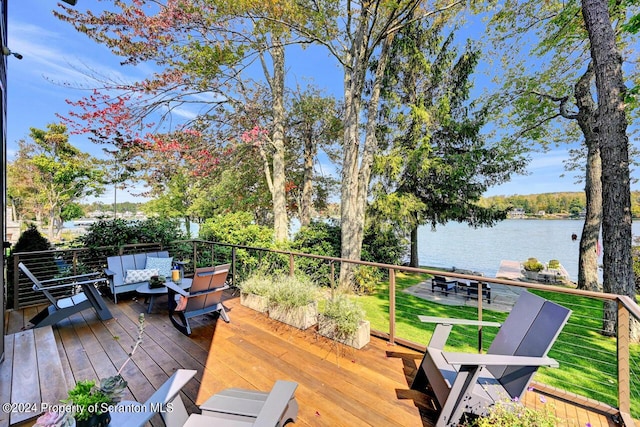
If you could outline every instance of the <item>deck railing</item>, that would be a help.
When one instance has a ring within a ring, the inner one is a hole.
[[[18,274],[17,263],[24,260],[36,274],[65,274],[65,269],[74,274],[90,271],[99,271],[106,265],[106,256],[162,249],[169,250],[174,259],[186,261],[186,275],[201,266],[232,262],[231,281],[238,283],[255,269],[267,265],[269,270],[292,274],[303,271],[314,276],[315,280],[328,287],[335,287],[342,264],[349,263],[379,270],[386,277],[375,295],[360,297],[371,306],[388,306],[369,314],[373,334],[388,339],[391,344],[399,344],[423,351],[433,328],[418,321],[417,314],[436,315],[442,317],[473,317],[479,320],[503,320],[515,299],[498,298],[498,288],[516,295],[522,288],[550,294],[544,295],[573,310],[572,316],[549,355],[560,361],[560,369],[541,370],[542,384],[536,384],[537,389],[580,403],[620,417],[628,425],[633,425],[632,416],[640,419],[640,344],[631,341],[629,324],[633,319],[640,322],[640,308],[630,297],[585,291],[565,287],[446,272],[446,276],[455,280],[484,282],[493,285],[491,304],[481,298],[467,298],[466,294],[457,295],[453,292],[446,296],[438,289],[432,291],[429,283],[407,285],[407,275],[442,275],[443,271],[344,259],[279,250],[225,244],[200,240],[175,241],[164,248],[159,244],[129,245],[121,248],[75,249],[14,254],[13,278],[15,307],[19,308],[44,302],[30,288],[30,284]],[[496,332],[489,329],[464,327],[452,335],[453,344],[482,351]],[[602,335],[603,307],[606,302],[617,304],[617,333],[612,338]]]

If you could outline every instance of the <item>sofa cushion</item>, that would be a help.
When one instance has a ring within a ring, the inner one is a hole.
[[[156,267],[151,269],[135,270],[127,270],[126,275],[124,280],[124,284],[129,284],[133,283],[146,282],[153,276],[159,275],[159,271]]]
[[[158,269],[158,274],[170,278],[171,274],[172,263],[173,257],[164,258],[154,257],[147,256],[146,260],[146,264],[145,269]]]

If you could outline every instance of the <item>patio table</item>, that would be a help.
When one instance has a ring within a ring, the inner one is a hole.
[[[139,286],[135,291],[146,296],[144,298],[149,300],[147,311],[147,313],[151,313],[154,302],[156,296],[165,295],[168,293],[166,285],[158,288],[150,288],[148,283]],[[188,278],[183,278],[179,285],[182,289],[186,290],[190,288],[192,283],[192,279]],[[172,280],[167,280],[168,283]]]

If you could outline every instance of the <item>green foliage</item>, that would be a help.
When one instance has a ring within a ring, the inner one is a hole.
[[[551,269],[557,269],[560,267],[560,263],[559,260],[553,259],[548,262],[548,268]]]
[[[70,390],[66,399],[62,400],[63,403],[72,404],[78,409],[74,416],[78,421],[87,420],[93,415],[102,413],[101,409],[102,405],[107,405],[111,404],[111,398],[98,389],[94,380],[89,380],[85,381],[79,381],[74,388]],[[98,410],[95,412],[89,412],[93,409]]]
[[[362,260],[365,261],[397,265],[400,264],[403,256],[407,251],[407,241],[399,236],[395,229],[390,226],[382,225],[372,221],[365,227],[362,251]]]
[[[295,235],[293,240],[290,244],[291,249],[298,252],[333,257],[340,257],[341,240],[341,231],[339,226],[333,221],[312,221],[308,226],[302,227]],[[301,257],[296,259],[296,267],[310,277],[317,283],[323,285],[329,285],[329,280],[331,272],[330,264],[326,261],[311,258]]]
[[[243,292],[260,296],[268,296],[273,286],[274,279],[262,272],[256,271],[248,277],[240,282],[238,286],[241,290]]]
[[[359,265],[355,270],[354,281],[355,279],[354,287],[354,291],[359,294],[371,294],[384,279],[384,276],[381,270],[375,267],[363,265]]]
[[[291,309],[303,307],[316,300],[319,294],[319,288],[307,277],[303,275],[296,275],[292,276],[284,275],[273,277],[273,285],[268,296],[270,305],[277,305],[284,309]]]
[[[101,220],[89,226],[87,233],[77,239],[83,246],[93,248],[104,246],[111,246],[120,247],[126,244],[147,243],[160,243],[164,246],[175,240],[179,240],[183,238],[183,234],[180,228],[178,221],[168,219],[151,218],[144,220],[128,221],[123,219]]]
[[[560,420],[555,416],[551,405],[546,405],[542,410],[536,410],[528,408],[517,402],[498,402],[489,408],[488,415],[478,418],[471,422],[463,424],[464,426],[471,427],[489,427],[493,426],[526,427],[554,427],[558,425]]]
[[[531,257],[532,258],[528,258],[528,260],[523,263],[523,268],[527,271],[538,272],[544,269],[544,265],[535,258]]]
[[[255,224],[252,213],[247,212],[236,212],[223,215],[218,215],[213,218],[208,219],[200,226],[199,237],[202,239],[217,242],[238,245],[260,247],[267,248],[271,247],[273,240],[273,230],[268,227]]]
[[[221,243],[262,248],[271,248],[273,244],[273,229],[268,227],[255,224],[252,213],[246,212],[235,212],[223,215],[219,215],[208,219],[200,226],[199,237],[204,240]],[[236,259],[245,271],[251,271],[260,264],[259,256],[245,249],[238,249],[236,252]],[[218,255],[224,258],[230,259],[231,253],[231,248],[218,246],[217,251]]]
[[[344,294],[340,294],[326,300],[321,314],[324,318],[332,323],[334,327],[335,337],[341,339],[351,336],[356,332],[360,324],[365,318],[366,314],[362,306],[355,300]]]
[[[11,249],[6,267],[7,271],[7,285],[6,294],[7,300],[6,304],[7,308],[14,308],[14,277],[15,273],[14,262],[14,253],[29,252],[47,251],[52,248],[52,244],[40,233],[35,225],[30,225],[20,236]],[[41,277],[41,279],[49,279],[54,277],[54,273],[57,272],[54,260],[53,255],[49,255],[44,258],[39,259],[38,263],[43,265],[41,269],[44,272],[50,272],[50,277]]]

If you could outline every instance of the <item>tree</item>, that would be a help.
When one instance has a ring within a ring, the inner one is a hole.
[[[597,254],[596,250],[602,221],[601,166],[600,144],[596,121],[599,113],[595,97],[592,93],[594,74],[586,41],[588,37],[581,14],[579,1],[572,1],[561,3],[528,1],[524,2],[508,2],[493,16],[491,28],[495,31],[493,42],[505,52],[503,62],[507,71],[500,77],[504,83],[495,97],[497,101],[495,111],[504,111],[502,125],[511,130],[515,127],[517,131],[506,135],[516,143],[520,141],[530,141],[544,148],[553,143],[573,143],[582,135],[584,141],[582,149],[571,150],[573,159],[566,168],[570,170],[581,170],[587,197],[585,223],[580,240],[579,273],[578,287],[582,289],[602,290],[598,277]],[[611,2],[611,11],[619,18],[624,16],[626,5],[620,2]],[[524,46],[532,46],[528,52],[524,52]],[[621,43],[628,43],[628,38],[621,38]],[[569,119],[559,122],[556,118]]]
[[[341,258],[358,260],[361,256],[367,200],[374,156],[379,147],[376,134],[378,110],[383,77],[389,61],[389,50],[397,32],[409,22],[426,20],[430,18],[446,19],[447,13],[462,6],[462,2],[453,0],[449,2],[412,0],[400,0],[396,2],[376,0],[370,2],[298,1],[298,8],[306,13],[293,15],[294,19],[284,20],[295,32],[304,38],[326,47],[343,69],[343,92],[344,104],[341,185]],[[340,269],[340,283],[344,286],[352,282],[355,265],[347,263]]]
[[[589,36],[591,56],[595,72],[598,106],[597,130],[602,161],[603,209],[605,213],[603,220],[603,260],[604,266],[603,275],[605,291],[628,296],[635,300],[635,288],[631,250],[632,245],[630,183],[626,110],[625,105],[625,87],[622,68],[622,56],[619,49],[608,8],[608,2],[601,0],[582,0],[582,13]],[[616,331],[617,307],[616,302],[606,302],[604,332],[615,336]],[[636,322],[634,333],[640,338],[640,328]]]
[[[31,199],[26,205],[36,206],[42,209],[48,219],[48,232],[50,241],[59,235],[63,224],[63,211],[68,204],[78,201],[88,195],[102,193],[102,172],[98,169],[99,161],[86,153],[82,152],[68,142],[67,126],[60,124],[48,124],[46,130],[31,128],[30,136],[31,141],[20,144],[21,153],[17,156],[21,163],[25,165],[31,176],[27,186],[17,181],[21,177],[14,167],[8,177],[9,186],[16,184],[24,187],[20,194]]]
[[[316,159],[319,150],[324,150],[330,158],[335,157],[335,152],[331,148],[339,139],[342,127],[338,110],[338,104],[334,98],[321,96],[317,90],[309,89],[294,96],[288,117],[287,136],[291,141],[289,145],[301,153],[292,155],[293,164],[288,168],[290,180],[293,187],[289,193],[294,196],[301,226],[307,226],[311,223],[314,204],[314,196],[320,207],[326,205],[327,186],[333,186],[333,179],[317,178],[314,169]],[[302,164],[296,161],[302,159]]]
[[[383,179],[376,184],[374,207],[379,216],[390,218],[400,226],[409,227],[411,232],[411,252],[410,265],[418,268],[418,226],[427,223],[433,226],[451,221],[466,222],[474,227],[493,224],[506,217],[507,210],[480,206],[477,202],[490,185],[506,181],[512,172],[519,170],[525,164],[519,153],[503,143],[488,144],[480,133],[486,118],[486,110],[473,111],[474,103],[469,101],[471,85],[470,79],[478,61],[479,51],[468,45],[461,54],[454,45],[454,32],[442,37],[442,22],[437,22],[430,26],[414,21],[400,30],[391,47],[392,64],[387,67],[383,93],[383,113],[381,139],[386,134],[388,147],[384,154],[378,155],[375,170]]]
[[[97,42],[105,44],[116,54],[125,58],[123,64],[134,65],[149,61],[161,67],[161,71],[142,81],[126,84],[119,81],[102,81],[104,94],[100,91],[73,103],[77,110],[71,114],[71,122],[87,123],[78,130],[94,132],[98,141],[114,143],[119,146],[142,143],[148,136],[139,134],[136,128],[150,129],[154,116],[163,122],[184,106],[202,104],[198,120],[217,126],[222,141],[227,141],[257,127],[256,122],[244,129],[230,128],[227,118],[246,116],[247,97],[258,85],[243,75],[257,60],[264,75],[270,96],[271,120],[267,128],[271,150],[268,154],[269,167],[265,172],[272,199],[273,220],[276,240],[287,240],[288,234],[285,187],[284,105],[285,51],[288,36],[274,20],[257,21],[253,15],[258,12],[279,17],[287,10],[278,3],[259,3],[244,1],[170,0],[163,2],[141,0],[130,4],[117,0],[113,4],[121,10],[117,14],[110,10],[95,15],[92,11],[83,12],[67,7],[56,15]],[[132,135],[122,141],[114,140],[116,135]],[[179,130],[189,130],[188,121]]]

